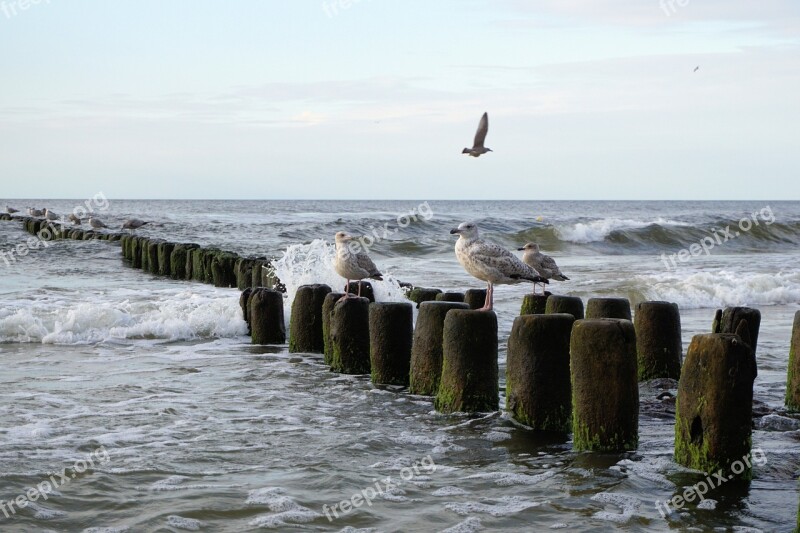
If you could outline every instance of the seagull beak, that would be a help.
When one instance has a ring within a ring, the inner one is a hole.
[[[461,231],[457,228],[453,228],[455,229],[451,229],[450,232],[451,236],[453,234],[459,234],[460,232]]]
[[[516,250],[521,251],[525,250],[523,249],[525,248],[519,248]]]

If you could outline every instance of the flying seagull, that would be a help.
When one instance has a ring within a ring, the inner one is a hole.
[[[488,311],[493,309],[493,284],[515,284],[526,281],[548,284],[548,280],[542,277],[532,268],[524,263],[512,253],[499,245],[480,239],[476,224],[469,222],[460,223],[458,228],[452,229],[450,233],[460,235],[455,245],[455,253],[458,260],[467,272],[474,277],[488,283],[487,293],[484,306],[480,311]]]
[[[462,150],[462,154],[468,154],[476,158],[487,152],[491,152],[492,150],[484,146],[485,139],[488,132],[488,113],[485,112],[481,118],[474,140],[473,147],[471,148],[465,148]]]
[[[517,250],[524,251],[523,261],[538,272],[543,277],[549,280],[552,279],[559,281],[565,281],[570,279],[563,274],[553,258],[540,252],[538,244],[534,243],[528,243]],[[534,284],[534,295],[535,293],[536,284]]]
[[[92,228],[96,229],[107,228],[107,226],[100,220],[96,218],[90,217],[89,219],[89,223]]]
[[[698,66],[695,67],[693,72],[697,72],[698,71],[700,67]]]
[[[124,229],[137,229],[149,223],[150,222],[143,221],[139,219],[133,218],[134,219],[129,219],[125,221],[122,227]]]
[[[382,280],[382,275],[374,263],[366,253],[354,253],[349,245],[355,238],[342,231],[335,233],[335,239],[336,257],[334,261],[334,266],[337,273],[341,276],[346,279],[345,294],[340,300],[349,298],[349,288],[350,280],[358,280],[358,297],[361,297],[361,280],[369,278],[371,279]]]

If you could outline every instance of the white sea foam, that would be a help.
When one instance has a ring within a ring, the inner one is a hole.
[[[322,515],[298,504],[292,499],[285,495],[284,489],[277,487],[266,487],[261,489],[251,490],[246,501],[250,505],[266,505],[273,514],[260,515],[250,521],[250,525],[257,527],[272,528],[284,527],[290,524],[304,523],[311,522]]]
[[[439,533],[474,533],[483,529],[482,524],[480,520],[474,517],[471,517],[449,528],[443,530]]]
[[[488,500],[494,503],[472,502],[459,503],[451,502],[444,506],[449,510],[461,515],[468,515],[478,513],[488,514],[495,517],[499,517],[511,515],[542,504],[542,503],[530,501],[516,496],[506,496]]]
[[[184,340],[208,338],[233,337],[247,334],[236,292],[224,289],[198,288],[189,291],[182,287],[174,289],[142,291],[138,294],[122,291],[68,295],[43,292],[32,299],[15,301],[13,307],[0,309],[0,342],[59,344],[84,344],[125,339],[145,339]]]
[[[745,273],[722,270],[688,273],[679,271],[675,272],[633,276],[633,285],[640,288],[648,300],[661,300],[675,302],[682,308],[710,308],[747,305],[782,305],[795,303],[800,300],[800,272],[796,271],[769,273]]]
[[[583,244],[593,242],[601,242],[614,231],[643,228],[655,224],[661,225],[684,226],[687,224],[659,217],[650,221],[635,220],[631,219],[608,218],[600,219],[585,223],[581,222],[566,226],[556,226],[554,230],[557,236],[564,241]]]
[[[620,494],[603,492],[592,496],[592,500],[614,505],[621,508],[621,512],[599,511],[594,514],[595,518],[620,524],[627,523],[635,514],[638,510],[641,504],[639,500],[633,497]]]

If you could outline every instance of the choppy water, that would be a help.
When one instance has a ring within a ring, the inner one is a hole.
[[[755,395],[762,417],[757,418],[753,445],[764,450],[767,464],[757,466],[751,484],[730,484],[708,496],[716,504],[691,505],[663,520],[653,506],[703,478],[676,466],[672,460],[673,419],[662,410],[642,408],[638,452],[615,455],[573,453],[567,440],[537,435],[515,425],[504,412],[471,417],[436,415],[430,399],[372,387],[367,378],[331,374],[316,355],[289,355],[285,347],[252,347],[239,311],[237,291],[162,279],[123,266],[118,244],[101,241],[54,241],[6,264],[0,255],[0,497],[8,502],[101,448],[108,458],[63,484],[53,492],[6,518],[0,509],[0,531],[508,531],[600,531],[733,530],[790,531],[796,518],[799,421],[782,408],[792,317],[800,305],[800,202],[313,202],[111,201],[99,217],[112,226],[133,215],[156,223],[139,231],[176,241],[218,245],[239,253],[279,257],[279,275],[288,287],[286,315],[294,289],[305,282],[342,283],[329,266],[331,235],[342,228],[356,234],[379,233],[370,252],[388,280],[375,286],[380,299],[402,299],[396,280],[453,290],[482,286],[455,263],[449,229],[464,219],[476,220],[486,236],[511,248],[536,239],[573,280],[550,289],[583,297],[617,295],[639,301],[659,298],[680,304],[686,346],[695,333],[708,332],[716,306],[754,305],[763,311]],[[505,366],[505,343],[525,287],[497,287],[501,375]],[[329,521],[323,508],[360,493],[370,495],[371,486],[383,489],[370,504]],[[712,250],[671,266],[669,256],[707,237],[718,238],[729,225],[730,239],[716,239]],[[17,222],[0,222],[0,253],[29,239]],[[84,201],[7,201],[15,206],[47,206],[59,213],[69,212]],[[658,390],[644,388],[643,404],[653,406]],[[743,217],[760,222],[744,232]],[[396,484],[385,489],[389,475]]]

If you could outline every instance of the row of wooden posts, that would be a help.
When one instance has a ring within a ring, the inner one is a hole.
[[[726,471],[751,451],[753,383],[757,373],[756,352],[761,316],[757,309],[737,307],[716,311],[711,333],[694,336],[683,362],[680,317],[677,304],[665,302],[639,302],[633,322],[629,300],[622,298],[590,298],[585,307],[581,298],[558,295],[526,295],[508,340],[506,379],[506,407],[518,421],[536,430],[573,434],[573,449],[616,452],[638,448],[639,381],[657,378],[679,379],[675,429],[675,459],[680,464],[707,472]],[[449,292],[417,287],[407,294],[419,309],[415,326],[411,302],[375,302],[371,285],[364,283],[363,297],[346,297],[323,284],[300,286],[292,304],[289,328],[289,352],[320,353],[333,371],[349,374],[370,374],[373,383],[408,387],[412,394],[435,396],[435,408],[443,413],[492,411],[499,409],[498,330],[496,313],[476,311],[484,301],[486,291]],[[285,344],[284,296],[266,258],[244,258],[230,252],[128,234],[104,233],[74,229],[66,231],[39,219],[23,218],[25,229],[41,237],[43,229],[52,238],[120,240],[123,256],[132,267],[178,279],[201,281],[242,290],[240,304],[254,344]],[[786,395],[786,406],[800,411],[800,311],[795,316],[791,342]],[[749,465],[737,476],[749,479],[751,472]]]
[[[585,309],[581,298],[556,295],[526,295],[508,340],[506,379],[506,407],[514,418],[535,430],[573,434],[573,449],[609,452],[632,450],[638,447],[639,381],[660,378],[679,379],[675,429],[675,460],[682,465],[707,472],[731,471],[731,465],[751,453],[753,383],[757,373],[755,357],[761,318],[759,310],[738,306],[717,311],[710,334],[695,335],[683,362],[680,317],[677,304],[651,301],[637,304],[634,321],[627,298],[590,298]],[[364,284],[367,297],[342,299],[345,294],[319,284],[300,287],[292,304],[289,331],[289,352],[321,353],[332,371],[349,374],[369,374],[375,384],[405,386],[411,393],[433,396],[435,408],[443,413],[492,411],[499,408],[498,373],[498,328],[496,313],[475,311],[483,302],[482,290],[446,294],[436,289],[414,288],[408,296],[420,309],[414,326],[412,302],[374,302],[370,285]],[[240,302],[255,344],[285,344],[283,295],[271,289],[256,288],[243,291]],[[800,311],[795,315],[786,401],[791,408],[800,407],[800,384],[796,351],[800,345]],[[748,466],[734,475],[748,480],[752,469]]]

